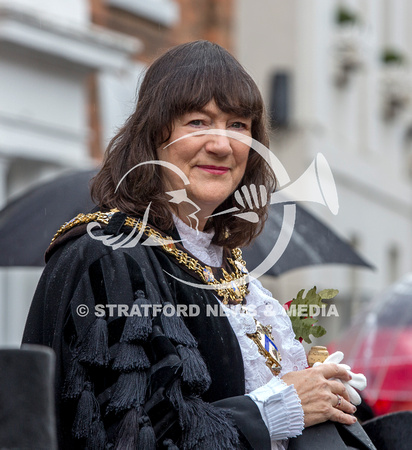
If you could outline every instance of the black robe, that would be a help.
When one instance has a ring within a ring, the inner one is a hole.
[[[198,283],[191,273],[160,248],[137,245],[130,249],[120,248],[115,250],[88,236],[83,225],[69,231],[55,242],[48,254],[49,259],[36,291],[26,324],[23,342],[50,346],[56,353],[56,408],[59,449],[142,448],[168,448],[201,449],[248,448],[263,450],[270,449],[269,433],[254,402],[245,395],[244,368],[238,341],[226,317],[209,314],[218,310],[218,303],[211,291],[191,287],[170,277],[166,272],[186,281]],[[198,305],[197,313],[187,317],[154,313],[149,317],[119,315],[118,305],[125,305],[126,310],[144,311],[143,305],[169,305]],[[101,230],[95,235],[102,235],[105,231]]]
[[[213,291],[194,288],[168,275],[189,282],[199,283],[193,272],[160,248],[137,245],[131,249],[120,248],[115,250],[86,235],[86,226],[80,225],[58,238],[49,249],[47,255],[48,262],[35,294],[24,331],[23,342],[50,346],[56,353],[56,420],[60,449],[117,449],[121,450],[167,448],[220,450],[225,449],[245,449],[270,450],[270,436],[256,405],[245,393],[244,367],[238,341],[225,315],[210,314],[219,310]],[[347,426],[326,422],[305,430],[301,436],[290,440],[289,449],[312,449],[347,448],[370,449],[375,448],[359,424]],[[126,316],[121,311],[145,311],[145,305],[158,305],[164,311],[173,311],[170,307],[197,305],[196,314],[185,316],[159,314]],[[100,235],[131,231],[122,226],[125,215],[118,215],[117,221],[113,218],[105,229],[92,234]],[[170,233],[175,240],[179,238],[175,229]]]

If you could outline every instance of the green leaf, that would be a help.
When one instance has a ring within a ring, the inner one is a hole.
[[[317,325],[312,327],[312,335],[316,338],[318,338],[326,334],[326,331],[324,327]]]
[[[301,338],[306,341],[304,342],[311,343],[311,341],[309,337],[310,333],[309,331],[308,331],[310,327],[305,326],[301,320],[296,320],[291,324],[293,324],[293,328],[295,333],[295,338],[297,339]]]
[[[338,294],[338,290],[334,289],[325,289],[317,293],[316,286],[307,292],[306,296],[303,297],[305,289],[299,291],[295,299],[293,299],[289,308],[289,315],[296,338],[302,338],[306,343],[311,343],[310,334],[317,338],[326,334],[326,330],[321,325],[315,325],[318,321],[318,319],[307,316],[310,305],[317,306],[321,308],[323,304],[323,300],[327,300],[333,298]]]
[[[318,320],[314,318],[306,318],[302,319],[303,324],[306,326],[306,325],[312,327],[316,322],[317,324]]]
[[[336,297],[336,296],[339,292],[338,290],[334,289],[323,289],[325,290],[320,291],[318,295],[324,300],[325,299],[330,299]]]

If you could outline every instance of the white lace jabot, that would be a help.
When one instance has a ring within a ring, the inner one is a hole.
[[[244,363],[246,392],[256,403],[269,430],[272,440],[272,449],[284,449],[288,445],[284,438],[293,437],[301,433],[303,426],[303,411],[295,389],[288,386],[278,377],[274,377],[270,370],[266,365],[266,360],[258,351],[256,344],[246,335],[257,330],[252,314],[241,313],[239,307],[221,304],[232,327],[238,339]],[[254,317],[263,324],[272,326],[272,335],[282,357],[282,369],[280,376],[295,370],[303,370],[307,365],[305,352],[302,345],[295,339],[290,320],[280,303],[272,297],[271,293],[265,289],[257,279],[251,279],[249,285],[249,293],[246,297],[247,307],[253,311]],[[218,267],[222,265],[223,248],[210,243],[215,233],[198,231],[190,227],[174,215],[174,221],[182,241],[183,246],[201,261],[208,265]],[[293,420],[284,421],[285,415]],[[289,422],[289,427],[285,426]]]

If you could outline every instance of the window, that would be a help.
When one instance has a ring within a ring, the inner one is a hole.
[[[108,4],[111,6],[128,11],[135,15],[143,17],[152,21],[166,26],[170,26],[176,23],[179,18],[179,7],[175,0],[108,0]]]

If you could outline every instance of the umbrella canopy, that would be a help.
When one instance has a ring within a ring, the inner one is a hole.
[[[78,214],[90,211],[94,206],[89,194],[89,182],[96,171],[80,171],[59,177],[25,193],[7,205],[0,213],[0,266],[44,266],[43,255],[52,238],[61,225]],[[277,263],[266,273],[276,276],[291,269],[314,264],[339,263],[365,266],[370,267],[361,257],[354,252],[349,244],[343,241],[311,214],[297,205],[296,221],[291,240],[285,252]],[[265,258],[271,246],[276,240],[281,228],[283,213],[283,205],[272,205],[264,231],[250,248],[244,249],[244,255],[249,267],[253,269]]]
[[[45,266],[44,254],[54,235],[62,224],[82,212],[89,212],[94,206],[89,193],[89,181],[97,172],[88,170],[65,174],[24,193],[8,204],[0,213],[0,266]]]
[[[408,274],[389,288],[372,302],[367,311],[361,312],[353,326],[339,340],[330,346],[330,350],[340,349],[345,355],[345,363],[351,366],[354,371],[364,373],[368,381],[368,386],[362,393],[363,398],[372,408],[377,415],[403,410],[412,410],[412,274]]]
[[[351,246],[350,244],[339,237],[327,226],[297,203],[296,208],[296,219],[291,239],[285,251],[273,267],[266,271],[266,275],[278,276],[283,273],[293,269],[305,266],[336,263],[368,267],[373,268]],[[266,258],[278,236],[282,225],[283,205],[271,205],[268,218],[263,232],[251,246],[243,249],[243,254],[250,270],[257,266]]]

